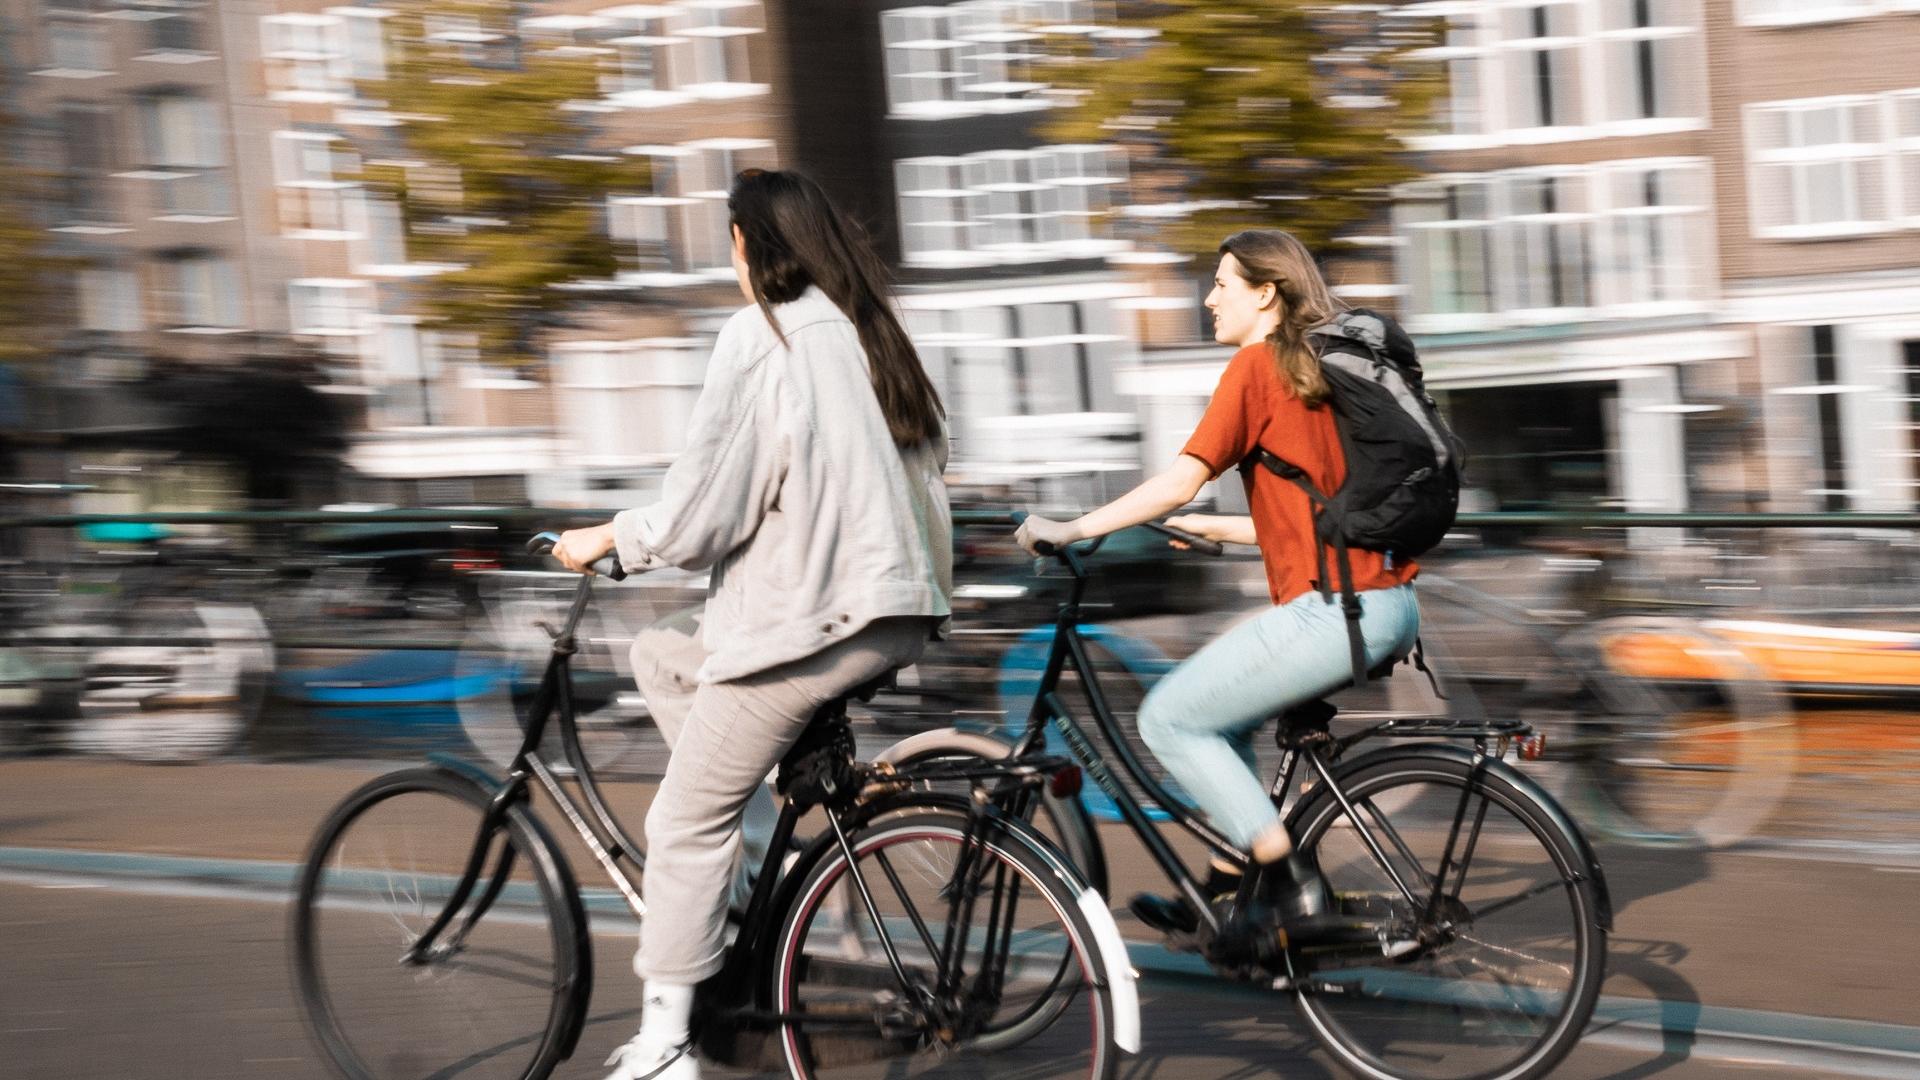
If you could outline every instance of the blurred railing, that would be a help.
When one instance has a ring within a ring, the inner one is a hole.
[[[1738,603],[1744,592],[1777,611],[1884,612],[1920,602],[1920,513],[1664,513],[1543,511],[1460,514],[1456,526],[1466,536],[1518,537],[1579,552],[1604,550],[1632,555],[1637,565],[1612,577],[1608,587],[1667,605]],[[134,513],[39,513],[0,517],[0,530],[123,525],[264,526],[431,523],[536,529],[608,521],[620,508],[524,507],[351,510],[198,511]],[[370,644],[364,636],[291,637],[276,644],[293,649],[365,649]],[[1007,510],[961,509],[952,514],[957,527],[988,527],[1008,524]],[[458,648],[459,641],[434,637],[380,639],[378,648],[432,650]],[[1797,531],[1800,549],[1782,557],[1771,537]],[[72,645],[138,644],[124,637],[67,640]],[[1627,538],[1641,532],[1664,540],[1638,550]],[[1860,541],[1868,535],[1882,538],[1876,548]],[[1728,567],[1743,567],[1738,578],[1728,576]]]

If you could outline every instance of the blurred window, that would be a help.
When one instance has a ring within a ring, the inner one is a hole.
[[[232,199],[227,171],[226,134],[223,113],[219,102],[183,93],[167,93],[140,98],[143,157],[157,187],[157,202],[163,216],[172,219],[222,218],[232,213]]]
[[[764,13],[760,0],[684,0],[678,3],[635,5],[607,8],[590,17],[601,23],[590,30],[597,47],[611,49],[603,88],[610,94],[628,96],[623,105],[676,104],[688,97],[728,97],[761,87],[755,83],[750,42],[764,31]]]
[[[1491,183],[1484,179],[1447,179],[1405,185],[1398,194],[1395,209],[1396,228],[1406,240],[1402,252],[1402,278],[1410,287],[1414,311],[1427,316],[1450,316],[1484,314],[1493,311]]]
[[[686,4],[686,22],[678,32],[690,40],[691,66],[687,83],[694,86],[752,84],[748,41],[760,32],[761,4],[756,0],[690,0]]]
[[[162,258],[159,267],[160,310],[168,326],[180,328],[234,328],[242,325],[237,277],[231,261],[217,254],[190,251],[173,253]]]
[[[54,18],[46,22],[47,44],[47,72],[78,77],[110,73],[112,69],[110,42],[103,24],[88,19]]]
[[[262,50],[270,93],[276,100],[309,103],[332,103],[353,100],[355,81],[385,79],[385,64],[382,21],[388,13],[375,8],[335,7],[324,13],[286,13],[262,17]]]
[[[345,237],[353,231],[346,216],[348,201],[358,194],[356,182],[340,177],[357,172],[357,161],[341,139],[328,133],[297,131],[282,131],[274,133],[273,148],[281,226],[285,232],[307,234],[319,233]]]
[[[58,190],[62,224],[112,221],[115,217],[109,175],[112,165],[110,116],[104,105],[70,102],[59,106],[57,114],[62,173]]]
[[[1588,178],[1579,172],[1552,170],[1526,170],[1502,174],[1497,190],[1503,214],[1496,226],[1500,269],[1496,279],[1496,297],[1501,308],[1516,311],[1559,312],[1587,307],[1591,304],[1588,273],[1593,225],[1588,196]]]
[[[1697,0],[1601,0],[1599,36],[1606,82],[1606,119],[1614,121],[1703,117],[1704,113],[1704,49],[1700,31],[1701,15]]]
[[[1582,70],[1583,31],[1580,8],[1576,0],[1552,0],[1498,8],[1506,87],[1507,127],[1518,129],[1576,126],[1587,121],[1582,102]]]
[[[136,332],[145,329],[137,274],[130,269],[114,267],[88,267],[77,272],[76,279],[81,329],[108,332]]]
[[[150,54],[199,54],[205,47],[204,4],[198,0],[130,0],[130,4],[144,21],[146,47]]]
[[[652,191],[644,195],[614,195],[608,199],[609,231],[615,239],[631,245],[635,267],[640,272],[690,273],[731,269],[731,242],[726,205],[727,194],[737,173],[750,167],[771,168],[777,166],[774,143],[765,139],[715,138],[675,145],[637,148],[649,158]]]
[[[1887,128],[1899,122],[1901,98],[1855,96],[1750,105],[1747,120],[1753,229],[1761,238],[1791,238],[1871,232],[1887,228],[1894,213],[1889,190],[1890,147],[1886,139]]]
[[[371,288],[368,282],[351,279],[296,279],[289,283],[289,322],[291,332],[299,335],[333,337],[365,334]]]
[[[1048,61],[1072,49],[1105,41],[1124,32],[1099,21],[1105,7],[1086,0],[965,0],[945,6],[901,7],[881,12],[890,113],[898,117],[931,119],[1044,109],[1058,103],[1040,70]]]
[[[1600,235],[1605,247],[1598,269],[1600,299],[1607,305],[1695,305],[1708,299],[1712,245],[1710,172],[1705,160],[1620,163],[1604,167],[1600,177],[1606,199],[1605,226]]]
[[[1736,0],[1736,13],[1740,23],[1750,25],[1784,24],[1852,18],[1877,14],[1894,6],[1885,0]]]
[[[1440,65],[1444,70],[1446,91],[1434,104],[1438,133],[1450,135],[1477,135],[1486,133],[1490,126],[1486,102],[1489,69],[1492,62],[1493,50],[1487,25],[1479,13],[1469,10],[1449,10],[1437,17],[1445,19],[1443,44],[1413,51],[1408,58]]]
[[[1030,149],[988,151],[962,156],[901,159],[895,167],[904,262],[913,265],[963,267],[1104,255],[1122,245],[1108,238],[1107,220],[1113,209],[1115,186],[1124,183],[1126,161],[1120,147],[1098,145],[1058,145]]]
[[[1896,176],[1896,185],[1901,194],[1902,202],[1900,213],[1906,225],[1920,227],[1920,89],[1888,95],[1888,109],[1893,136],[1891,149]]]

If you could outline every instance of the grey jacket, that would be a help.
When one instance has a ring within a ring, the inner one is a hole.
[[[721,330],[689,426],[691,443],[668,469],[659,502],[619,513],[613,520],[617,554],[629,571],[673,566],[711,570],[702,641],[711,654],[699,674],[703,682],[729,681],[812,655],[878,619],[891,616],[937,616],[944,636],[952,591],[952,525],[943,473],[949,453],[945,433],[933,444],[897,451],[871,386],[867,358],[852,321],[815,287],[775,310],[786,345],[754,305],[735,313]]]

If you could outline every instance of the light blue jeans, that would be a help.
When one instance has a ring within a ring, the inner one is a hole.
[[[1330,605],[1315,591],[1243,622],[1217,638],[1161,679],[1145,699],[1138,717],[1139,734],[1168,771],[1224,834],[1244,849],[1281,819],[1256,768],[1252,740],[1264,721],[1294,705],[1323,696],[1352,680],[1352,663],[1345,619],[1337,597]],[[1361,627],[1369,668],[1411,651],[1419,629],[1419,612],[1412,584],[1361,592]]]

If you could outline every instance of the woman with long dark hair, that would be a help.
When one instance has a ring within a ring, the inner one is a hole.
[[[555,553],[577,572],[614,549],[629,572],[669,565],[710,570],[711,583],[697,639],[666,628],[640,635],[633,656],[636,678],[673,754],[646,819],[645,917],[635,965],[646,986],[640,1033],[609,1060],[620,1065],[608,1080],[695,1080],[699,1068],[687,1049],[693,987],[720,969],[725,911],[738,866],[758,867],[774,806],[763,781],[823,703],[917,659],[929,637],[944,634],[952,590],[950,510],[943,478],[948,446],[942,405],[887,297],[885,268],[858,227],[836,210],[818,184],[796,172],[751,170],[737,177],[729,199],[734,269],[748,303],[721,330],[690,428],[690,444],[668,470],[659,502],[619,514],[609,524],[564,533]]]
[[[1158,682],[1141,706],[1137,727],[1148,746],[1218,827],[1252,857],[1266,904],[1254,911],[1230,913],[1222,932],[1267,936],[1284,929],[1296,942],[1339,931],[1324,881],[1311,859],[1298,854],[1254,765],[1251,737],[1261,722],[1297,704],[1328,693],[1351,679],[1353,664],[1343,611],[1315,578],[1320,561],[1311,502],[1299,487],[1264,468],[1245,473],[1250,517],[1187,515],[1168,524],[1215,540],[1259,546],[1274,607],[1224,633]],[[1089,539],[1160,517],[1188,504],[1203,487],[1262,448],[1302,469],[1319,491],[1338,492],[1347,470],[1319,357],[1319,338],[1349,336],[1383,347],[1387,323],[1377,314],[1351,318],[1333,296],[1304,244],[1279,230],[1246,230],[1222,242],[1212,290],[1207,298],[1218,342],[1237,347],[1194,434],[1171,466],[1117,500],[1068,523],[1028,517],[1016,537],[1028,549]],[[1361,628],[1369,668],[1408,654],[1419,628],[1413,591],[1414,563],[1354,548],[1350,561],[1362,608]],[[1183,901],[1145,895],[1133,901],[1135,915],[1164,931],[1192,931],[1200,919]],[[1237,894],[1241,870],[1217,860],[1207,890],[1214,897]]]

